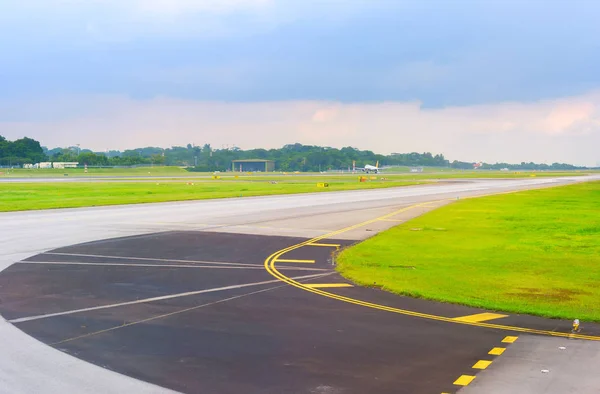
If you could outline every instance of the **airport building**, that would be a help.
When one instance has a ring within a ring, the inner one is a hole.
[[[79,163],[77,162],[53,162],[52,164],[54,169],[59,168],[57,169],[73,168],[77,168],[77,167]]]
[[[41,163],[31,164],[25,164],[24,163],[23,168],[32,169],[48,169],[53,168],[58,169],[73,168],[77,168],[79,164],[78,162],[39,162]]]
[[[270,172],[274,171],[275,166],[274,161],[270,160],[254,159],[248,159],[244,160],[232,160],[232,171],[237,172]]]

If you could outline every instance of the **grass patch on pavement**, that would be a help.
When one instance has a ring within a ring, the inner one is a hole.
[[[342,252],[338,259],[338,270],[346,277],[364,286],[375,286],[399,294],[502,311],[540,315],[546,317],[600,321],[600,205],[600,181],[573,185],[457,201],[382,233]]]
[[[236,179],[232,177],[228,180],[211,180],[193,181],[189,180],[169,181],[160,180],[133,182],[36,182],[0,183],[0,211],[13,211],[58,208],[67,208],[155,202],[194,200],[220,198],[301,193],[383,188],[421,184],[426,182],[392,178],[372,180],[365,182],[358,182],[358,177],[346,177],[341,179],[333,177],[314,177],[279,179],[275,181]],[[323,188],[316,185],[322,182],[328,183],[329,187]]]

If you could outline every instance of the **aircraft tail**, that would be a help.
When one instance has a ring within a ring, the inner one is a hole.
[[[379,161],[377,161],[375,166],[378,170],[379,165]]]

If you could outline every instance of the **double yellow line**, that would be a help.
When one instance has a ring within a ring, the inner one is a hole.
[[[453,318],[434,315],[396,308],[364,301],[331,293],[296,281],[279,272],[276,267],[276,263],[279,258],[286,253],[317,242],[379,221],[383,221],[401,213],[436,202],[446,201],[448,200],[440,200],[412,205],[383,216],[351,226],[287,247],[272,254],[265,260],[264,265],[265,269],[273,276],[290,285],[315,294],[345,302],[366,307],[399,314],[444,322],[487,328],[509,331],[543,335],[558,337],[583,339],[588,340],[600,341],[600,336],[594,336],[543,330],[522,327],[503,325],[480,322],[472,322],[457,320]]]

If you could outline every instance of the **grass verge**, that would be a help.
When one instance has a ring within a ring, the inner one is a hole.
[[[13,211],[58,208],[67,208],[142,203],[176,201],[286,194],[395,187],[422,184],[426,182],[394,179],[379,179],[360,183],[356,177],[341,178],[316,177],[292,178],[288,180],[266,181],[241,179],[192,181],[188,180],[170,181],[158,180],[150,182],[102,182],[0,183],[0,211]],[[326,182],[330,186],[326,188],[317,187],[317,183]]]
[[[120,168],[89,168],[87,173],[83,168],[49,169],[8,169],[0,168],[0,178],[62,178],[66,176],[82,178],[111,177],[183,177],[197,178],[209,176],[213,173],[208,173],[187,171],[185,168],[173,166],[156,166],[154,167]],[[538,177],[577,176],[593,173],[594,171],[510,171],[484,170],[461,170],[438,167],[423,167],[423,173],[410,173],[410,167],[393,167],[382,171],[383,176],[400,175],[412,180],[437,179],[484,178],[515,178]],[[285,175],[279,171],[271,173],[255,173],[251,176],[266,177],[300,177],[308,175],[327,176],[347,176],[354,177],[362,174],[337,173],[333,172],[324,174],[316,173],[298,173],[290,172]],[[218,175],[233,178],[234,173],[225,172]],[[236,174],[242,177],[248,177],[248,173]]]
[[[458,201],[379,234],[364,242],[343,251],[338,259],[338,269],[342,275],[359,284],[378,287],[399,294],[496,310],[570,319],[576,318],[600,322],[600,181],[573,185]]]

